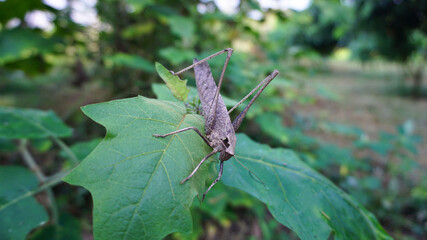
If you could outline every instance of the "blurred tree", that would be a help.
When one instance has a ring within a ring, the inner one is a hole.
[[[413,97],[419,97],[421,92],[423,71],[425,60],[427,56],[427,45],[425,40],[427,32],[427,1],[419,0],[403,1],[405,0],[357,0],[355,3],[355,16],[357,20],[354,23],[354,34],[358,36],[352,46],[355,53],[360,59],[365,60],[377,54],[389,60],[399,62],[406,66],[413,80],[412,93]],[[415,65],[414,58],[418,58],[418,64]]]
[[[338,45],[345,45],[346,41],[345,35],[352,20],[351,12],[350,8],[341,4],[340,1],[316,1],[306,10],[294,17],[293,23],[294,25],[290,34],[289,41],[289,46],[304,46],[314,50],[324,56],[330,55]]]

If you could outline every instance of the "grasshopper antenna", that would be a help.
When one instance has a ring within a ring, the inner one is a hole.
[[[252,171],[248,168],[242,163],[234,156],[233,156],[236,161],[247,170],[257,178],[264,186],[265,187],[266,187],[265,183]]]
[[[252,171],[248,168],[242,163],[237,159],[235,155],[233,155],[233,156],[240,165],[242,166],[252,174],[266,187],[266,186],[262,180]],[[226,147],[224,143],[221,142],[221,144],[225,147]]]

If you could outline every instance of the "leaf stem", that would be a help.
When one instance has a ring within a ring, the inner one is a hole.
[[[74,164],[74,165],[78,165],[79,163],[79,161],[75,154],[72,151],[63,141],[58,138],[54,136],[52,136],[52,138],[57,145],[63,150],[67,153],[71,160]]]
[[[43,173],[28,150],[26,146],[27,145],[27,141],[28,140],[24,139],[19,141],[19,150],[22,156],[24,161],[31,171],[35,173],[36,176],[41,184],[45,184],[47,180],[47,178]],[[52,217],[54,224],[58,224],[58,209],[55,198],[54,194],[51,188],[50,187],[45,189],[48,196]]]

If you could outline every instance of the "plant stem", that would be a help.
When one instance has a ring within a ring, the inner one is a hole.
[[[75,165],[78,165],[79,163],[79,161],[75,154],[71,151],[71,150],[63,141],[58,138],[54,136],[52,136],[53,139],[58,146],[67,153],[70,158]]]
[[[60,183],[62,178],[70,172],[68,171],[64,172],[61,172],[49,178],[50,179],[36,189],[29,191],[24,194],[19,196],[14,199],[13,199],[5,204],[0,206],[0,211],[5,208],[27,197],[29,197],[43,191],[48,189]]]
[[[46,181],[46,178],[39,167],[36,163],[34,159],[26,147],[27,143],[27,141],[25,138],[24,140],[20,140],[19,145],[19,150],[22,156],[24,161],[33,173],[34,172],[40,182],[43,183]]]
[[[43,173],[28,150],[26,146],[27,145],[27,141],[25,138],[24,140],[20,140],[19,149],[20,152],[26,164],[30,169],[30,170],[34,172],[38,179],[41,184],[45,184],[47,180],[47,178]],[[56,202],[55,197],[51,188],[46,188],[46,191],[48,196],[52,217],[53,222],[56,224],[58,223],[58,210]]]

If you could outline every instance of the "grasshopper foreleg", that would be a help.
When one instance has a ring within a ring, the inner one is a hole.
[[[175,131],[162,135],[155,134],[151,136],[155,137],[159,137],[163,138],[177,133],[183,132],[189,130],[193,130],[204,140],[206,144],[210,146],[210,144],[208,140],[206,138],[196,127],[189,127],[185,128]]]

